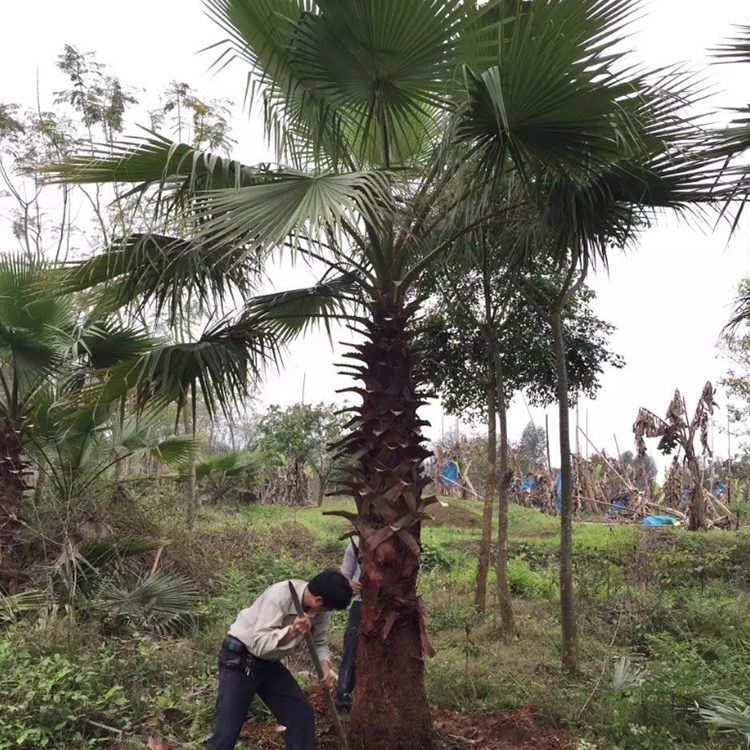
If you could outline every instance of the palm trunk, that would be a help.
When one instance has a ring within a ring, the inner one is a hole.
[[[571,671],[577,671],[579,663],[579,651],[573,585],[572,556],[573,532],[572,472],[569,427],[569,410],[566,354],[562,324],[562,305],[557,305],[552,313],[551,322],[553,331],[557,378],[561,464],[561,523],[560,560],[560,586],[562,637],[562,661],[564,669]]]
[[[23,492],[26,488],[24,477],[27,468],[23,459],[23,445],[16,431],[10,423],[5,421],[0,429],[0,593],[13,593],[19,576],[13,563],[13,551],[15,539],[21,528],[20,517]]]
[[[500,432],[500,446],[499,465],[500,481],[498,495],[498,536],[496,558],[496,572],[498,596],[501,619],[501,631],[506,637],[514,634],[515,626],[511,595],[508,577],[508,553],[510,486],[513,474],[509,469],[509,447],[504,373],[501,353],[494,335],[491,339],[491,348],[495,374]]]
[[[490,381],[487,390],[487,403],[488,413],[486,486],[482,522],[482,529],[476,583],[474,606],[478,612],[484,612],[486,608],[486,598],[487,580],[490,563],[492,534],[492,521],[497,475],[497,408],[495,383]],[[492,377],[494,381],[494,368],[492,368]]]
[[[412,312],[382,296],[374,305],[374,320],[366,323],[368,340],[346,356],[360,362],[354,367],[364,387],[352,389],[362,397],[362,405],[353,409],[351,431],[338,447],[352,458],[352,465],[345,469],[352,479],[343,483],[356,501],[358,514],[348,516],[362,537],[359,548],[363,602],[357,658],[357,679],[350,722],[350,735],[352,750],[427,750],[432,747],[431,718],[424,685],[424,656],[431,653],[424,628],[424,609],[416,590],[420,551],[420,523],[427,508],[436,498],[421,499],[422,492],[430,480],[422,475],[422,464],[430,454],[424,447],[418,408],[423,403],[414,374],[415,359],[407,328]]]

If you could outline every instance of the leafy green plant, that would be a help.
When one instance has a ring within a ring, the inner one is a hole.
[[[641,685],[644,679],[645,669],[641,666],[634,664],[631,658],[627,656],[623,656],[616,662],[611,684],[612,690],[617,692]]]
[[[246,452],[232,451],[228,453],[205,456],[196,462],[195,469],[196,476],[203,498],[213,503],[232,501],[246,502],[257,500],[256,492],[261,482],[261,473],[272,462],[270,458],[258,452]]]
[[[713,696],[706,700],[704,704],[697,708],[699,714],[704,721],[724,731],[738,733],[744,737],[750,748],[750,703],[736,696],[727,695],[722,697]]]
[[[112,742],[112,734],[86,723],[86,719],[117,728],[123,726],[130,704],[119,678],[121,672],[116,662],[115,650],[94,649],[91,654],[74,661],[61,653],[49,654],[33,653],[23,646],[22,638],[5,638],[0,641],[0,693],[3,697],[3,709],[0,713],[0,749],[5,750],[36,750],[40,748],[105,747]]]
[[[153,632],[161,635],[174,634],[183,631],[191,625],[199,602],[199,596],[195,587],[189,581],[159,571],[144,577],[135,579],[123,577],[103,582],[97,591],[92,602],[93,607],[101,613],[105,621],[120,626],[127,626],[140,631]]]
[[[542,599],[552,601],[557,597],[557,584],[550,573],[533,570],[527,561],[519,557],[509,559],[508,566],[508,578],[512,593],[516,596],[528,599]]]

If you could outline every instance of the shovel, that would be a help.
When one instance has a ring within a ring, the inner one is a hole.
[[[332,720],[341,740],[344,750],[348,750],[348,745],[346,735],[335,706],[333,698],[329,690],[325,689],[324,694],[326,701]],[[307,632],[304,636],[310,655],[319,678],[322,679],[324,675],[323,668],[312,637],[311,633]],[[288,582],[291,597],[296,609],[298,617],[304,617],[305,615],[301,602],[295,588],[291,581]]]

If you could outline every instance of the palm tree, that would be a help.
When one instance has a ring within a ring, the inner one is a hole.
[[[338,450],[349,457],[347,488],[356,502],[356,513],[345,513],[361,535],[360,556],[364,597],[358,664],[360,678],[349,727],[354,748],[430,748],[430,717],[424,687],[423,655],[431,652],[424,629],[424,608],[416,593],[421,525],[435,499],[421,497],[428,482],[420,470],[427,455],[418,410],[424,398],[415,374],[410,325],[419,303],[415,290],[422,273],[459,238],[507,209],[496,204],[487,185],[501,190],[503,173],[516,171],[531,194],[537,173],[583,175],[614,160],[621,149],[643,135],[632,119],[642,81],[627,72],[612,47],[635,5],[631,0],[495,0],[478,7],[468,0],[269,0],[207,0],[208,9],[229,35],[220,61],[239,59],[250,66],[250,94],[261,101],[268,135],[275,145],[278,167],[252,168],[151,135],[52,169],[67,181],[133,183],[133,191],[154,199],[158,216],[179,214],[186,235],[160,239],[158,249],[141,236],[67,271],[73,285],[113,284],[120,300],[143,298],[170,304],[174,316],[188,293],[208,298],[246,282],[242,274],[271,252],[290,251],[324,263],[331,270],[315,288],[251,299],[237,325],[251,318],[285,341],[316,320],[352,319],[360,338],[343,368],[362,384],[348,389],[361,397]],[[457,207],[474,195],[475,186],[490,197],[474,224],[463,224]]]
[[[23,493],[27,488],[27,479],[31,474],[30,465],[25,455],[24,434],[27,429],[30,409],[39,391],[47,384],[49,376],[61,363],[66,346],[65,333],[73,330],[73,316],[67,300],[36,294],[34,288],[41,280],[41,265],[9,257],[0,257],[0,591],[14,590],[21,577],[13,565],[13,548],[15,539],[22,526],[21,509]]]
[[[736,202],[738,209],[733,219],[732,230],[736,229],[740,222],[747,202],[750,197],[750,168],[737,160],[750,152],[750,104],[736,108],[734,118],[727,127],[718,132],[715,137],[714,150],[720,156],[725,158],[725,176],[728,178],[720,193],[727,200],[727,207]],[[738,28],[738,35],[719,47],[715,54],[718,62],[724,64],[750,64],[750,24]],[[733,328],[750,318],[750,295],[743,289],[735,302],[735,309],[727,327]]]
[[[536,183],[538,217],[520,232],[509,262],[519,271],[518,279],[529,299],[549,320],[555,351],[559,414],[559,433],[561,457],[561,523],[560,578],[563,665],[567,670],[577,670],[579,657],[573,586],[572,547],[574,510],[569,418],[569,393],[563,318],[564,308],[585,282],[589,270],[599,264],[606,268],[608,255],[612,248],[624,248],[634,243],[643,229],[649,226],[659,212],[670,211],[684,214],[697,211],[714,200],[711,192],[716,173],[715,160],[699,154],[700,131],[682,111],[694,98],[691,80],[676,76],[651,83],[642,80],[642,96],[636,109],[640,136],[625,148],[620,156],[602,168],[577,177],[566,175],[541,176]],[[541,257],[561,268],[563,281],[555,288],[544,288],[534,277]]]

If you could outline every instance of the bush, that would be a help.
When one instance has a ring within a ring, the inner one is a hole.
[[[547,600],[551,601],[557,598],[558,590],[557,583],[548,571],[535,571],[527,561],[517,556],[508,560],[508,578],[512,594],[519,597],[534,600]]]
[[[48,748],[99,747],[112,740],[112,734],[102,736],[102,731],[87,723],[86,719],[118,728],[123,726],[132,707],[118,678],[120,673],[115,649],[98,648],[72,659],[62,653],[36,654],[25,648],[21,636],[9,631],[0,643],[0,692],[3,709],[0,713],[0,750]]]

